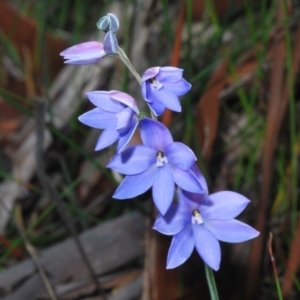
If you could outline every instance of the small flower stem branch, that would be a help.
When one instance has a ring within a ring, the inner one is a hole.
[[[204,263],[205,267],[205,271],[206,277],[208,283],[211,299],[212,300],[219,300],[218,292],[217,289],[212,269],[205,264]]]
[[[275,259],[273,255],[272,242],[273,236],[271,232],[270,232],[269,236],[268,245],[268,250],[270,257],[272,265],[274,275],[275,279],[275,281],[278,297],[279,300],[283,300],[282,292],[281,290],[280,283],[278,278],[278,274],[277,270],[276,263]]]
[[[136,70],[127,56],[123,49],[119,47],[117,52],[116,52],[119,57],[121,60],[127,67],[137,80],[140,85],[142,81],[141,78]],[[151,118],[155,120],[157,120],[157,118],[153,113],[151,109],[150,110]]]
[[[137,72],[127,56],[122,48],[119,47],[117,52],[116,52],[121,60],[127,67],[135,77],[140,85],[141,85],[141,78]]]

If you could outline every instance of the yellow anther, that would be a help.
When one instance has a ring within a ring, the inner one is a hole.
[[[164,157],[164,153],[160,151],[157,152],[157,157],[158,159],[162,159]]]
[[[199,210],[195,209],[194,209],[192,213],[194,215],[192,216],[199,217],[200,215],[200,214]]]

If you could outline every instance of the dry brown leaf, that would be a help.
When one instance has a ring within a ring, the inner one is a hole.
[[[269,201],[270,191],[272,176],[272,166],[279,133],[281,126],[288,104],[288,76],[284,77],[284,61],[285,57],[284,40],[282,36],[273,46],[269,53],[269,57],[273,58],[273,66],[271,72],[270,98],[269,99],[267,121],[267,127],[262,165],[262,178],[258,211],[255,227],[260,233],[259,237],[253,240],[249,262],[248,276],[246,294],[246,299],[253,299],[259,284],[259,274],[262,258],[266,233],[266,218]],[[297,38],[293,51],[293,75],[295,76],[299,69],[300,57],[299,53],[300,49],[300,22],[297,31],[295,35]],[[279,4],[278,17],[279,21],[284,17]],[[295,265],[294,256],[291,251],[291,258]],[[288,274],[285,279],[291,281]],[[292,283],[287,284],[291,287]],[[295,247],[294,251],[298,252]]]
[[[209,160],[212,154],[212,148],[216,137],[219,115],[220,105],[219,96],[220,92],[224,89],[226,81],[226,77],[227,63],[223,61],[214,73],[208,85],[207,89],[200,99],[198,105],[196,119],[198,138],[200,144],[202,148],[202,153],[206,161],[210,161]]]
[[[293,279],[291,275],[296,273],[299,269],[300,265],[300,254],[299,256],[300,250],[299,240],[300,228],[300,221],[299,219],[297,230],[294,236],[294,239],[291,246],[289,257],[287,263],[287,268],[284,275],[283,284],[283,294],[286,298],[290,294],[293,284]],[[298,24],[298,29],[296,33],[295,32],[296,39],[293,51],[293,74],[295,78],[299,71],[300,65],[300,21]],[[288,93],[289,89],[288,84],[288,79],[285,84],[283,97],[281,105],[282,116],[280,116],[279,121],[281,123],[288,104]]]
[[[286,270],[283,278],[282,287],[282,291],[284,298],[288,298],[290,294],[293,284],[293,276],[296,276],[296,274],[299,268],[300,248],[300,238],[299,240],[300,232],[300,218],[298,221],[297,230],[294,236],[294,238],[291,245],[291,249],[289,257],[286,266]]]
[[[38,26],[39,26],[34,19],[24,15],[22,15],[15,10],[9,3],[4,1],[0,1],[0,27],[2,31],[6,34],[10,41],[12,41],[21,56],[24,48],[28,48],[30,50],[32,57],[37,54],[37,50]],[[47,68],[49,72],[50,78],[56,75],[63,65],[63,61],[59,54],[62,51],[67,47],[66,43],[60,39],[54,36],[50,32],[46,32],[45,41],[46,60],[42,62],[47,64]],[[41,60],[36,68],[40,72],[40,67]]]

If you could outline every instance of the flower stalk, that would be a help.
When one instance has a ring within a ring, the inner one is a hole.
[[[124,51],[121,47],[119,47],[117,53],[117,54],[121,60],[127,67],[137,80],[140,85],[141,85],[142,80],[138,73],[134,67]]]
[[[119,47],[117,52],[116,52],[120,59],[125,65],[137,80],[140,85],[142,84],[142,80],[140,76],[134,67],[124,51],[121,47]],[[157,120],[157,118],[154,113],[153,113],[151,109],[150,110],[151,117],[153,120]]]
[[[205,264],[204,263],[205,267],[205,272],[208,285],[211,298],[211,300],[219,300],[218,292],[217,289],[214,277],[213,272],[211,268]]]

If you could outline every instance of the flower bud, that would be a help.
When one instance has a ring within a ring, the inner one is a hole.
[[[110,24],[110,20],[108,16],[103,16],[105,17],[100,18],[96,24],[96,25],[98,29],[103,31],[106,32],[109,30]]]
[[[118,49],[118,42],[114,34],[109,30],[106,34],[103,41],[104,47],[104,51],[109,55],[115,55],[115,54]]]
[[[110,21],[110,26],[109,30],[113,33],[116,33],[119,28],[119,21],[117,17],[115,17],[117,16],[111,13],[107,13],[109,14],[107,15]]]
[[[109,13],[107,15],[99,19],[99,20],[96,24],[97,28],[105,32],[111,31],[112,33],[116,33],[119,28],[119,21],[115,14]]]

